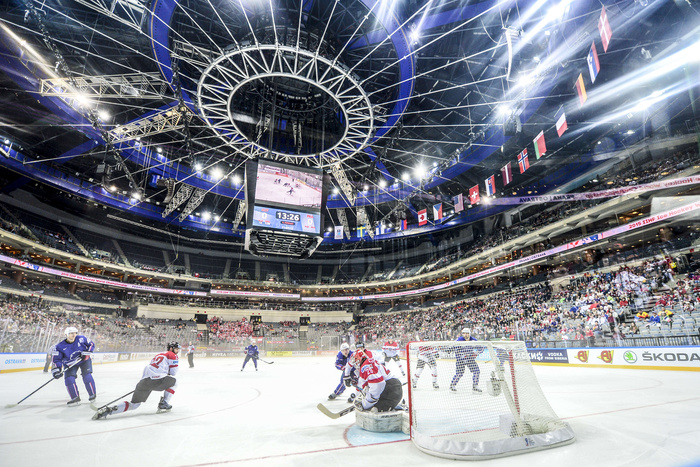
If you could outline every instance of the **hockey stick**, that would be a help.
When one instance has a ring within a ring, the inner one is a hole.
[[[273,361],[274,362],[269,362],[264,360],[259,357],[256,357],[256,359],[261,361],[267,364],[272,364],[275,362]]]
[[[130,391],[132,392],[127,393],[108,403],[98,408],[94,402],[91,403],[90,406],[93,410],[97,411],[110,405],[134,393],[136,391],[134,390]]]
[[[42,385],[34,391],[15,404],[8,404],[4,407],[6,408],[11,408],[15,407],[47,385],[53,381],[59,378],[56,378],[52,377],[51,379]],[[66,367],[66,370],[71,368],[76,365],[82,361],[83,361],[82,358],[77,360],[70,365]],[[66,372],[64,371],[63,370],[62,374]]]
[[[326,407],[322,403],[318,403],[317,407],[322,413],[332,419],[336,419],[348,414],[355,410],[355,406],[353,405],[347,407],[338,412],[332,412]]]

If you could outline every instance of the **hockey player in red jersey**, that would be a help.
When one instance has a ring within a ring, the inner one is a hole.
[[[418,355],[416,369],[411,382],[413,388],[417,388],[417,382],[421,375],[426,364],[430,367],[432,380],[432,385],[434,389],[440,389],[437,380],[437,371],[436,358],[438,358],[439,353],[436,347],[426,344],[418,346]],[[416,340],[420,341],[420,336],[416,336]]]
[[[399,355],[399,345],[394,339],[388,339],[384,344],[382,348],[383,353],[384,357],[384,365],[388,364],[388,362],[392,360],[396,361],[398,365],[401,372],[402,376],[406,376],[400,360]]]
[[[375,360],[371,351],[360,348],[355,351],[350,360],[350,364],[345,367],[345,382],[346,386],[352,385],[351,369],[353,366],[358,374],[358,386],[363,389],[364,397],[356,399],[354,403],[357,410],[371,410],[375,409],[379,412],[384,412],[394,410],[400,402],[403,396],[402,385],[400,381],[391,374],[389,370]]]
[[[103,407],[93,416],[93,420],[103,419],[110,415],[137,409],[142,403],[146,401],[152,391],[164,391],[158,406],[158,411],[169,411],[172,407],[169,402],[175,392],[177,385],[175,377],[178,370],[178,353],[181,347],[177,342],[167,343],[167,351],[156,355],[144,369],[142,374],[142,378],[136,386],[130,402],[124,401],[111,407]]]

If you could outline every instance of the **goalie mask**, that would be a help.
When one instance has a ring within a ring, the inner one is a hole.
[[[364,361],[372,357],[371,353],[365,349],[358,349],[350,358],[350,364],[356,368],[360,367]]]

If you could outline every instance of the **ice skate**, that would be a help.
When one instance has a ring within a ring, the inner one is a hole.
[[[97,394],[92,394],[94,395],[89,396],[89,402],[91,402],[95,401],[97,396],[95,395]]]
[[[169,412],[172,408],[172,405],[171,405],[164,400],[164,398],[161,398],[160,403],[159,401],[157,413]]]
[[[79,396],[77,396],[77,397],[67,402],[67,405],[70,407],[79,405],[81,400]]]
[[[332,393],[328,396],[328,400],[332,400],[336,399],[337,395],[335,393]]]
[[[415,389],[417,386],[417,380],[415,379],[413,379],[411,383],[412,388]]]
[[[432,385],[434,389],[439,389],[439,386],[437,382],[433,382]]]
[[[455,386],[453,384],[452,386],[451,384],[450,389],[453,392],[457,392],[457,390]]]
[[[477,387],[478,386],[473,386],[473,392],[478,393],[482,393],[482,390]]]
[[[113,412],[117,410],[117,406],[112,406],[114,407],[104,407],[100,409],[96,412],[92,418],[92,420],[99,420],[104,419]]]
[[[356,397],[356,394],[352,393],[354,394],[351,394],[347,400],[348,403],[353,403]]]

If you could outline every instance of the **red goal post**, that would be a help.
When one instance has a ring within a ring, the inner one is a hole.
[[[485,459],[512,455],[569,444],[574,441],[574,433],[570,426],[558,418],[547,401],[536,377],[524,341],[425,341],[407,343],[406,350],[409,382],[408,389],[410,436],[415,445],[424,452],[444,458],[467,460]]]

